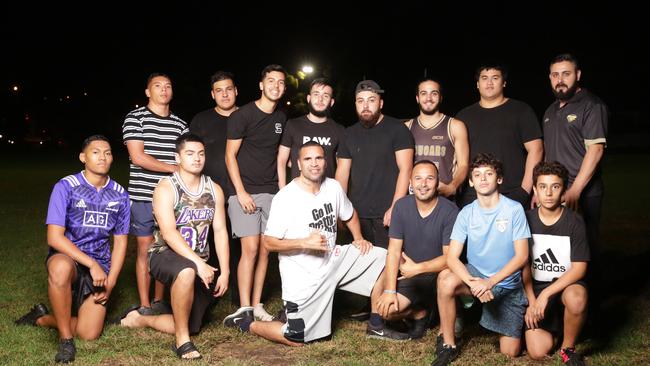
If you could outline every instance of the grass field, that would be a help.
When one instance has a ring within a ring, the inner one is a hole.
[[[650,235],[650,192],[647,188],[648,173],[645,169],[650,156],[611,154],[605,160],[606,196],[602,232],[605,299],[601,305],[602,313],[592,334],[577,347],[587,355],[588,363],[594,365],[650,365],[650,288],[648,284],[650,256],[648,244]],[[0,364],[15,365],[52,364],[56,349],[57,331],[28,327],[15,327],[12,322],[37,302],[47,302],[47,287],[44,261],[47,251],[44,222],[50,190],[59,178],[82,169],[73,153],[66,157],[57,156],[38,159],[31,155],[10,160],[9,156],[0,157],[3,177],[0,182],[0,263]],[[205,359],[196,364],[251,365],[261,364],[284,365],[423,365],[432,362],[435,328],[422,340],[405,343],[390,343],[365,339],[365,324],[344,320],[360,299],[342,295],[336,303],[333,340],[316,343],[297,349],[277,345],[221,326],[220,320],[234,309],[228,294],[212,311],[213,319],[194,340]],[[124,365],[158,364],[163,365],[179,363],[169,349],[174,337],[149,330],[133,330],[107,325],[102,338],[93,342],[77,341],[77,364]],[[556,355],[545,362],[534,362],[525,356],[511,360],[496,353],[497,337],[480,329],[477,324],[468,324],[457,365],[519,365],[562,364]],[[108,318],[113,317],[137,299],[134,274],[134,242],[130,241],[125,267],[109,303]],[[280,289],[276,266],[271,269],[266,302],[272,313],[280,308]],[[114,166],[112,176],[125,186],[128,180],[127,167],[122,157]]]

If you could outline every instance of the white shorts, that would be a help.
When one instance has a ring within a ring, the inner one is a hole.
[[[285,338],[294,342],[308,342],[325,337],[331,334],[331,325],[333,298],[336,289],[340,289],[360,295],[369,297],[373,288],[385,265],[387,250],[376,246],[368,253],[364,255],[353,245],[336,245],[333,250],[334,260],[329,273],[324,280],[310,286],[314,291],[303,300],[298,303],[285,299],[287,323],[282,328]]]

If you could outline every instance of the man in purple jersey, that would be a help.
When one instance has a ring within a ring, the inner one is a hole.
[[[53,311],[51,315],[43,303],[37,304],[26,314],[14,323],[18,325],[28,325],[57,328],[60,339],[55,361],[65,363],[74,361],[76,350],[73,339],[75,335],[84,340],[93,340],[98,338],[102,332],[106,313],[106,304],[115,285],[125,257],[130,219],[129,196],[122,186],[110,179],[108,173],[113,159],[110,145],[105,136],[95,135],[84,140],[79,158],[84,165],[84,171],[63,178],[55,185],[50,198],[47,219],[47,240],[50,248],[46,263],[48,274],[48,294]],[[113,255],[111,255],[109,237],[113,233]]]

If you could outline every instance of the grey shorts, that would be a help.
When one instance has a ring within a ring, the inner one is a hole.
[[[369,297],[374,286],[384,267],[386,258],[386,249],[375,247],[368,253],[362,256],[358,249],[352,245],[336,245],[333,250],[333,254],[336,258],[327,276],[310,287],[311,293],[299,302],[293,302],[285,299],[285,304],[287,321],[282,328],[285,338],[294,342],[308,342],[325,337],[331,334],[332,314],[332,307],[335,290],[340,289],[360,295]]]
[[[480,325],[489,330],[508,337],[517,338],[521,338],[523,332],[524,318],[528,302],[521,284],[517,288],[511,289],[496,286],[491,289],[494,296],[493,300],[483,304]],[[475,277],[485,278],[488,277],[479,272],[475,267],[470,264],[465,264],[469,274]]]
[[[130,214],[130,234],[138,237],[147,236],[152,236],[154,229],[154,220],[152,208],[152,202],[131,201]]]
[[[230,218],[233,238],[239,238],[259,235],[265,231],[265,229],[274,195],[267,193],[251,194],[257,209],[253,214],[248,214],[244,212],[238,200],[236,195],[228,197],[228,215]]]

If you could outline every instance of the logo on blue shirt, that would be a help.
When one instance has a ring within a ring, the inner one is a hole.
[[[108,214],[104,212],[90,211],[85,211],[83,219],[83,226],[87,227],[102,228],[106,228],[108,224]]]

